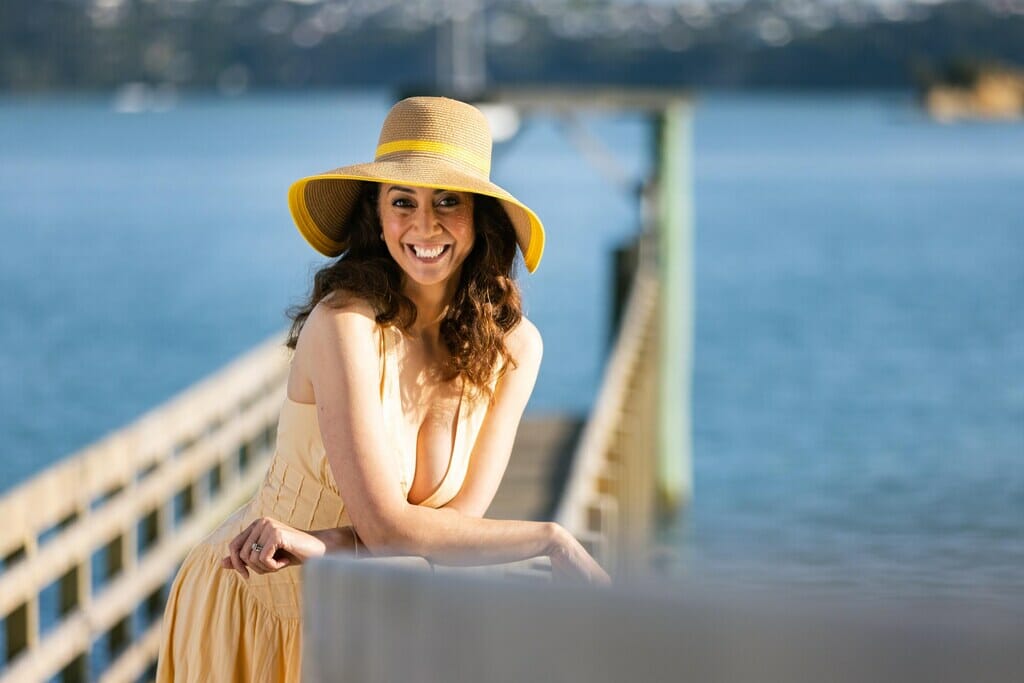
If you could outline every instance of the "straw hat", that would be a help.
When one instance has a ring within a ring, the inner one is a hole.
[[[504,208],[514,227],[527,270],[532,273],[538,266],[543,252],[545,235],[542,224],[534,212],[503,189],[489,180],[492,141],[487,118],[476,108],[463,102],[441,97],[413,97],[398,102],[389,112],[384,122],[373,162],[348,166],[303,178],[292,184],[289,191],[289,204],[293,218],[301,234],[316,250],[327,256],[337,256],[347,248],[346,221],[358,196],[361,183],[367,181],[465,191],[497,198]]]

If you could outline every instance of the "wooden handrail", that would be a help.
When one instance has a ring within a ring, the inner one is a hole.
[[[6,622],[7,658],[0,682],[43,680],[84,659],[97,636],[119,630],[119,639],[132,641],[131,627],[123,628],[139,605],[161,590],[185,554],[214,526],[248,498],[264,475],[264,465],[272,451],[290,356],[278,334],[221,370],[125,427],[31,479],[0,499],[0,550],[6,559],[0,579],[0,613]],[[116,652],[103,680],[134,680],[154,660],[159,642],[159,614],[123,652]],[[45,634],[41,632],[39,595],[56,581],[63,603],[60,618]],[[109,574],[93,594],[91,573],[94,553],[106,551]],[[80,679],[86,676],[83,663],[69,677]]]
[[[585,513],[588,499],[595,494],[596,483],[607,463],[607,455],[612,446],[615,430],[619,428],[629,395],[629,384],[639,361],[643,343],[653,321],[653,314],[656,308],[657,280],[647,269],[639,269],[635,278],[622,320],[619,336],[605,368],[599,393],[574,453],[566,487],[558,503],[554,520],[575,534],[586,534]]]

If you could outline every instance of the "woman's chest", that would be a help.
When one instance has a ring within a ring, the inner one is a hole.
[[[463,403],[462,378],[440,383],[424,382],[421,377],[419,381],[399,382],[395,395],[390,397],[392,414],[389,422],[400,461],[400,477],[409,502],[417,504],[429,499],[443,482],[450,468],[460,435],[459,428],[462,419]],[[410,372],[406,379],[413,379]]]

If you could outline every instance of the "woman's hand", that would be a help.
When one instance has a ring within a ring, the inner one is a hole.
[[[576,538],[562,527],[558,527],[555,541],[551,546],[548,553],[551,561],[553,580],[557,582],[580,582],[606,586],[612,584],[609,576],[579,542]]]
[[[230,555],[221,561],[221,566],[226,569],[236,569],[244,578],[248,578],[250,569],[260,575],[305,562],[308,558],[323,556],[327,550],[327,543],[320,537],[322,532],[304,532],[269,517],[261,517],[253,522],[229,543]],[[337,530],[325,530],[331,532]]]

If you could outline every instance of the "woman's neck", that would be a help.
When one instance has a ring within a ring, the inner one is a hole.
[[[403,287],[403,293],[412,301],[416,308],[417,314],[415,321],[408,331],[408,335],[433,346],[437,343],[440,337],[440,326],[445,317],[455,292],[455,286],[450,279],[449,281],[434,285],[424,286],[407,280]]]

